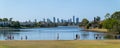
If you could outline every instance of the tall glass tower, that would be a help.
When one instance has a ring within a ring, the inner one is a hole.
[[[75,16],[73,16],[73,23],[75,23]]]

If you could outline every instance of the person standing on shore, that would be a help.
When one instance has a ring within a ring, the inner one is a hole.
[[[74,40],[76,40],[80,39],[80,35],[76,34],[76,39]]]
[[[21,35],[21,40],[23,40],[23,37]]]
[[[12,40],[14,40],[14,36],[12,36]]]
[[[57,40],[59,40],[59,33],[57,33]]]
[[[11,39],[10,38],[8,34],[6,41],[7,40]]]
[[[12,40],[12,35],[10,35],[10,40]]]
[[[27,36],[25,36],[26,41],[27,40]]]

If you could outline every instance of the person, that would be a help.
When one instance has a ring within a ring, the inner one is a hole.
[[[99,37],[99,34],[94,34],[95,36],[96,41]]]
[[[101,35],[99,38],[100,39],[102,39]]]
[[[9,34],[7,37],[7,40],[9,40],[10,36],[9,38]]]
[[[77,33],[76,35],[76,39],[75,40],[81,39],[80,38],[80,37]]]
[[[27,40],[27,36],[25,36],[26,41]]]
[[[120,35],[119,34],[118,39],[120,39]]]
[[[21,40],[23,40],[23,37],[21,35]]]
[[[14,36],[12,36],[12,40],[14,40]]]
[[[98,39],[98,37],[95,38]]]
[[[115,35],[115,39],[118,39],[117,36],[118,35]]]
[[[57,33],[57,40],[59,40],[59,33]]]
[[[12,40],[12,35],[10,35],[9,38],[9,40]]]

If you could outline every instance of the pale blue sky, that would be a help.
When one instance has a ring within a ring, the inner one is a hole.
[[[0,0],[0,18],[7,18],[5,17],[9,18],[12,17],[14,21],[15,20],[23,21],[30,20],[35,20],[33,19],[42,20],[44,18],[48,18],[52,19],[52,17],[54,17],[66,19],[71,18],[73,15],[80,18],[81,21],[83,18],[87,18],[87,19],[91,20],[94,18],[92,17],[99,16],[103,19],[104,19],[105,14],[108,13],[112,13],[116,11],[120,11],[120,0]]]

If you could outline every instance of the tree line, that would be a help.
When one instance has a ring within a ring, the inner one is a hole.
[[[16,28],[20,28],[20,24],[19,21],[12,21],[13,18],[8,18],[10,19],[6,18],[0,18],[0,23],[1,21],[0,27],[7,27]]]

